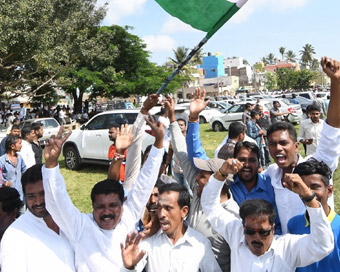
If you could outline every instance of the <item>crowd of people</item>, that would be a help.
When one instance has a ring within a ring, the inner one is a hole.
[[[82,213],[72,202],[67,192],[64,177],[60,174],[58,160],[64,143],[72,132],[65,134],[62,127],[57,135],[53,136],[47,141],[43,153],[46,164],[42,164],[42,150],[36,143],[42,132],[43,127],[25,127],[20,131],[16,125],[12,126],[10,134],[4,140],[4,153],[0,158],[2,174],[0,193],[0,268],[1,272],[16,271],[158,271],[338,271],[340,266],[340,218],[334,210],[332,175],[338,166],[340,147],[340,62],[324,57],[321,62],[323,70],[331,79],[331,96],[326,120],[320,119],[320,108],[314,107],[309,108],[309,116],[301,125],[298,136],[293,124],[280,120],[280,112],[274,101],[271,119],[264,115],[260,104],[248,107],[249,115],[245,114],[242,122],[232,122],[226,137],[215,151],[215,158],[209,158],[202,145],[199,127],[199,113],[206,108],[205,92],[197,88],[190,106],[189,120],[176,119],[174,100],[170,95],[162,101],[163,107],[162,118],[156,122],[149,112],[159,101],[159,95],[149,95],[142,107],[133,126],[123,125],[110,128],[108,137],[114,142],[107,153],[111,161],[106,179],[95,184],[90,194],[93,211],[89,214]],[[142,142],[146,124],[151,128],[155,141],[141,156]],[[298,153],[299,143],[306,144],[306,158]],[[173,173],[170,178],[168,168],[171,164]]]

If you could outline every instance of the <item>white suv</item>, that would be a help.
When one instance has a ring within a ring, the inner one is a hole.
[[[68,169],[75,170],[80,169],[82,163],[88,163],[105,165],[109,165],[108,152],[109,148],[112,143],[109,139],[108,134],[108,129],[113,125],[127,124],[132,125],[134,122],[140,110],[136,109],[134,110],[113,110],[100,113],[96,115],[78,129],[72,131],[71,135],[64,144],[63,149],[63,154],[65,158],[65,164]],[[150,144],[153,144],[155,138],[150,134],[145,132],[142,144],[142,151]]]

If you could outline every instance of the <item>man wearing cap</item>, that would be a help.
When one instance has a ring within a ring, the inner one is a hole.
[[[189,213],[188,212],[187,220],[190,226],[201,233],[210,240],[215,257],[223,272],[230,271],[230,250],[228,245],[222,237],[212,229],[202,209],[200,202],[200,198],[203,187],[208,181],[210,175],[217,171],[224,161],[220,159],[213,159],[205,162],[204,169],[200,169],[198,172],[191,162],[188,155],[186,141],[176,120],[174,112],[174,100],[170,97],[165,101],[164,105],[168,112],[168,116],[170,120],[170,129],[173,149],[175,154],[178,158],[185,177],[189,184],[189,185],[193,192],[193,196]],[[228,186],[225,186],[221,194],[221,201],[220,203],[223,208],[228,210],[238,217],[238,206],[234,200],[228,198]],[[190,106],[190,108],[198,106],[205,108],[205,102],[201,95],[200,90],[196,90],[196,97]],[[188,125],[191,126],[192,117],[192,113],[190,116],[191,120]],[[197,126],[198,124],[198,114],[197,116]]]

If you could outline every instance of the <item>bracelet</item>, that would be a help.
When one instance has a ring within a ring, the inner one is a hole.
[[[315,192],[313,191],[312,195],[308,197],[304,198],[301,198],[301,200],[305,203],[312,201],[316,196]]]
[[[114,161],[120,160],[124,160],[125,159],[125,155],[118,154],[117,151],[114,155],[114,159],[113,157]]]
[[[220,168],[217,172],[218,174],[224,178],[226,178],[228,175],[223,174],[220,170]]]

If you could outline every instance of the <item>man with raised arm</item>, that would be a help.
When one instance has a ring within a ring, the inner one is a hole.
[[[231,249],[231,272],[247,271],[250,272],[260,271],[273,272],[279,271],[284,272],[291,272],[295,271],[296,267],[308,265],[322,259],[332,252],[334,245],[334,237],[328,220],[320,204],[317,200],[312,190],[300,179],[295,179],[293,174],[285,174],[283,181],[283,186],[299,197],[306,204],[310,219],[311,231],[309,235],[296,235],[288,234],[280,236],[274,236],[274,229],[276,213],[273,206],[267,201],[260,199],[254,199],[246,200],[240,207],[240,219],[220,206],[220,192],[225,181],[225,177],[220,173],[229,174],[234,174],[243,168],[243,163],[234,159],[227,159],[217,173],[211,176],[208,183],[203,190],[201,201],[203,209],[210,223],[215,230],[222,235],[229,245]]]
[[[128,194],[125,202],[123,186],[117,181],[108,179],[97,183],[92,189],[91,196],[93,210],[92,214],[83,214],[75,207],[68,196],[63,178],[59,172],[58,159],[63,144],[70,134],[62,137],[63,127],[56,137],[52,136],[45,146],[45,159],[46,163],[43,169],[43,179],[47,209],[66,236],[75,250],[75,265],[78,272],[89,271],[120,271],[123,267],[120,245],[128,233],[134,230],[140,218],[157,179],[158,172],[153,169],[159,169],[163,154],[163,139],[164,133],[163,126],[153,120],[147,122],[152,129],[155,136],[155,143],[146,162],[138,175],[136,183],[133,188]],[[132,140],[132,127],[128,132],[127,125],[120,128],[116,140],[116,149],[119,154],[123,154],[130,145]],[[117,157],[112,163],[110,167],[120,167],[121,159]]]
[[[271,156],[274,160],[275,164],[270,165],[264,173],[266,175],[271,177],[271,181],[275,191],[276,202],[281,223],[283,233],[287,233],[287,223],[291,218],[304,212],[305,208],[299,197],[282,186],[282,180],[285,173],[291,173],[298,164],[307,160],[309,157],[303,158],[298,153],[299,142],[297,140],[297,135],[294,126],[287,122],[276,122],[269,127],[267,134],[269,149]],[[337,168],[340,152],[340,62],[323,56],[321,63],[323,70],[331,79],[331,98],[327,118],[324,122],[319,143],[315,152],[312,157],[327,164],[333,172]],[[329,205],[334,208],[333,198],[329,198]]]

